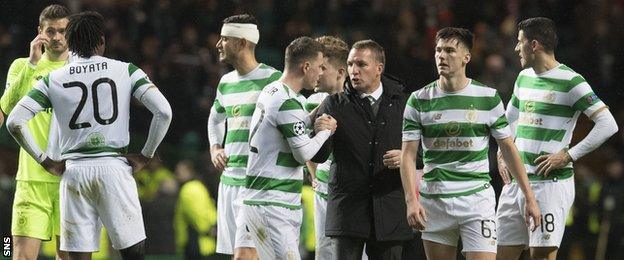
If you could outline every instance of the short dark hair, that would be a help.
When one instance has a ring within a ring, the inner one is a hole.
[[[357,42],[353,44],[352,49],[360,50],[361,49],[367,49],[371,50],[372,53],[375,54],[375,59],[379,62],[385,65],[386,60],[385,57],[385,53],[383,47],[376,42],[370,39],[366,39],[368,40],[362,40]]]
[[[287,68],[293,68],[300,63],[304,61],[313,59],[317,56],[319,52],[324,54],[324,46],[319,42],[307,36],[303,36],[295,39],[287,47],[285,53],[285,64]]]
[[[347,67],[347,62],[349,50],[349,46],[344,41],[337,37],[331,36],[322,36],[314,39],[319,42],[324,46],[325,50],[324,55],[328,58],[329,62],[333,64],[336,68]]]
[[[460,43],[461,43],[470,51],[472,48],[474,35],[468,30],[463,28],[451,27],[445,27],[437,32],[436,37],[436,43],[440,40],[445,40],[456,39]]]
[[[236,15],[233,15],[226,18],[221,22],[225,23],[245,23],[258,24],[258,20],[253,16],[249,14],[240,14]]]
[[[558,42],[558,39],[556,30],[556,26],[553,20],[547,18],[541,17],[536,17],[532,18],[529,18],[522,21],[518,24],[518,31],[522,30],[526,38],[530,40],[536,40],[544,47],[545,51],[553,52],[557,46]]]
[[[66,37],[69,50],[81,57],[85,57],[87,58],[93,56],[98,47],[102,44],[105,33],[104,19],[102,15],[97,12],[91,11],[86,11],[70,16],[66,31]]]
[[[42,25],[44,20],[55,20],[59,19],[66,18],[70,15],[70,12],[68,8],[64,6],[56,4],[53,4],[48,6],[41,11],[39,18],[39,25]]]

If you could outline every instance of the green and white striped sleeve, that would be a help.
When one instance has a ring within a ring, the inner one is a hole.
[[[514,82],[514,87],[512,95],[508,104],[507,105],[506,113],[507,119],[510,124],[516,122],[519,118],[519,108],[520,104],[519,100],[517,96],[518,92],[518,88],[517,81],[518,83],[517,79],[515,83]]]
[[[572,87],[568,93],[569,97],[569,101],[574,110],[582,112],[589,117],[593,117],[591,116],[602,107],[606,106],[598,97],[593,91],[591,87],[582,76],[578,75],[571,79],[570,84]]]
[[[45,75],[41,80],[39,80],[36,84],[34,88],[30,90],[30,91],[27,95],[28,98],[22,98],[19,104],[27,108],[33,112],[36,113],[44,109],[53,107],[48,97],[49,83],[49,75]]]
[[[497,91],[492,99],[494,104],[498,103],[490,112],[490,119],[488,125],[491,134],[494,138],[499,139],[503,139],[508,137],[511,135],[508,122],[505,113],[504,105]]]
[[[153,84],[145,72],[135,65],[129,62],[128,67],[128,71],[130,79],[131,85],[131,95],[138,99],[148,90],[150,86],[153,86]]]
[[[309,123],[308,115],[305,111],[302,104],[298,100],[291,98],[284,101],[280,106],[277,113],[276,120],[277,127],[287,141],[289,146],[291,149],[293,157],[302,165],[316,154],[323,144],[331,134],[330,130],[325,130],[318,133],[314,138],[310,138],[306,133],[306,127]]]
[[[225,126],[227,117],[225,108],[221,105],[222,103],[222,95],[220,92],[218,87],[216,97],[210,112],[207,125],[207,129],[209,142],[211,146],[217,144],[222,145],[224,140],[226,127]]]
[[[418,104],[418,100],[416,96],[416,91],[410,95],[407,101],[404,111],[403,119],[403,128],[402,141],[413,141],[421,139],[422,130],[422,126],[420,118],[420,113]]]

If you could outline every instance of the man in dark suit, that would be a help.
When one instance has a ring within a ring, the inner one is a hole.
[[[372,259],[401,259],[403,241],[413,237],[405,217],[406,209],[399,171],[402,124],[401,116],[406,102],[402,84],[394,78],[382,76],[385,64],[385,55],[382,47],[371,39],[354,43],[347,59],[349,77],[351,84],[347,84],[345,92],[332,95],[325,99],[317,111],[318,115],[329,114],[339,122],[337,132],[326,142],[322,150],[312,161],[323,162],[331,151],[334,159],[329,185],[326,226],[326,235],[334,238],[334,259],[360,259],[365,244],[367,255]]]

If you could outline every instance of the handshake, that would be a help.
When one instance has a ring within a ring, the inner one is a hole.
[[[323,114],[317,118],[316,119],[314,123],[314,132],[317,133],[324,130],[330,130],[332,134],[334,133],[337,127],[337,122],[332,116],[325,114]]]

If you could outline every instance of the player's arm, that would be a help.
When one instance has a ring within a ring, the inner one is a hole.
[[[420,230],[424,230],[427,219],[425,210],[420,203],[419,199],[418,188],[420,184],[420,180],[418,177],[416,170],[416,161],[420,140],[411,140],[409,141],[403,141],[402,147],[400,169],[401,180],[404,192],[407,209],[407,220],[410,227]]]
[[[420,185],[420,179],[417,174],[416,165],[416,161],[422,134],[423,127],[420,120],[419,103],[415,93],[412,93],[408,99],[404,110],[402,136],[402,145],[400,165],[400,172],[402,184],[404,190],[407,209],[407,216],[408,224],[413,228],[423,230],[427,221],[425,209],[421,205],[419,199],[418,188]]]
[[[610,110],[605,106],[603,106],[593,114],[590,118],[595,124],[589,134],[580,142],[573,147],[569,149],[568,153],[573,161],[575,161],[597,148],[605,142],[619,130],[618,126]]]
[[[221,105],[221,101],[220,96],[217,90],[217,96],[211,109],[207,124],[208,139],[210,144],[210,148],[211,160],[217,170],[222,171],[225,169],[228,159],[222,146],[223,141],[225,137],[226,123],[226,113],[225,108]]]
[[[319,163],[311,162],[313,161],[308,161],[307,160],[306,165],[310,174],[311,178],[312,187],[315,188],[317,184],[316,176],[316,172],[318,164]]]
[[[142,169],[154,155],[157,148],[164,138],[168,130],[172,116],[171,108],[167,100],[154,84],[148,83],[141,86],[139,91],[134,91],[133,96],[149,110],[153,115],[150,125],[147,139],[141,152],[137,155],[127,155],[125,156],[128,160],[132,168],[134,173]]]
[[[529,183],[528,176],[526,173],[526,169],[523,164],[518,151],[513,141],[512,137],[508,137],[501,139],[496,139],[503,159],[504,160],[509,171],[518,184],[525,197],[526,202],[525,209],[525,220],[527,227],[531,227],[533,232],[541,224],[541,213],[535,197]],[[530,221],[532,219],[534,223],[532,227]]]
[[[591,119],[595,123],[589,134],[583,138],[580,142],[570,149],[563,149],[557,153],[539,156],[534,162],[538,164],[537,169],[538,173],[547,176],[551,170],[562,168],[574,161],[591,152],[600,146],[618,131],[618,126],[613,116],[606,106],[593,91],[587,82],[580,75],[571,80],[575,86],[568,92],[569,103],[576,111],[581,111]]]
[[[150,80],[142,70],[133,64],[128,64],[128,70],[131,82],[131,95],[148,109],[153,115],[150,126],[147,139],[141,152],[137,155],[127,155],[126,157],[133,169],[133,173],[142,169],[145,165],[153,156],[158,146],[162,141],[168,130],[172,116],[171,108],[169,103],[159,90]]]
[[[319,150],[323,144],[333,133],[336,128],[336,120],[327,115],[323,115],[315,120],[315,136],[311,138],[305,133],[307,114],[299,102],[294,99],[289,99],[284,101],[278,110],[276,118],[277,127],[286,139],[290,147],[295,160],[302,164],[311,159]]]
[[[39,163],[43,162],[47,157],[44,151],[37,145],[28,128],[27,122],[35,116],[38,112],[43,111],[44,108],[32,110],[19,103],[18,104],[9,115],[7,121],[7,129],[19,145]],[[28,97],[24,97],[25,100]]]
[[[488,125],[491,134],[496,140],[499,147],[501,156],[511,174],[518,183],[526,199],[525,210],[525,223],[534,230],[538,227],[541,222],[541,213],[533,192],[531,189],[524,165],[520,157],[520,155],[514,143],[504,107],[498,93],[495,92],[494,101],[498,103],[490,112],[490,118]],[[531,220],[533,220],[533,226],[531,227]]]
[[[593,151],[605,142],[614,134],[618,131],[618,126],[613,116],[606,106],[600,109],[590,117],[594,121],[594,125],[589,134],[573,147],[569,149],[563,149],[556,153],[539,156],[535,161],[538,165],[536,170],[538,174],[542,174],[546,177],[553,170],[563,168],[571,162],[577,160],[583,156]]]
[[[512,94],[511,98],[507,106],[505,114],[508,122],[512,140],[514,140],[515,134],[516,129],[519,117],[519,99],[517,98],[518,90],[517,84],[514,85],[514,90]],[[510,174],[507,169],[505,162],[499,149],[497,156],[497,164],[499,173],[505,185],[511,183],[511,179]]]
[[[8,72],[6,82],[6,88],[4,93],[0,99],[0,107],[5,114],[8,115],[20,100],[24,96],[28,93],[33,86],[30,84],[35,72],[35,66],[31,64],[25,59],[16,59],[11,65]]]
[[[162,141],[168,130],[172,117],[172,110],[170,104],[164,96],[155,85],[150,85],[146,91],[145,91],[139,96],[137,98],[153,115],[149,130],[148,137],[144,146],[141,152],[142,155],[148,158],[152,158],[158,146]]]
[[[515,138],[515,133],[519,117],[519,101],[515,93],[516,92],[514,92],[507,106],[505,114],[510,128],[510,133],[513,139],[514,136]]]
[[[37,145],[28,128],[27,122],[40,112],[47,108],[51,108],[51,103],[47,96],[47,82],[48,75],[42,80],[40,80],[35,88],[31,90],[29,94],[21,99],[7,118],[7,128],[9,132],[20,146],[34,158],[40,165],[47,157],[44,151]]]
[[[328,138],[336,131],[337,123],[335,119],[328,115],[323,115],[315,120],[315,136],[311,138],[304,134],[294,138],[289,138],[287,139],[293,153],[294,159],[301,163],[311,160],[319,151]]]

